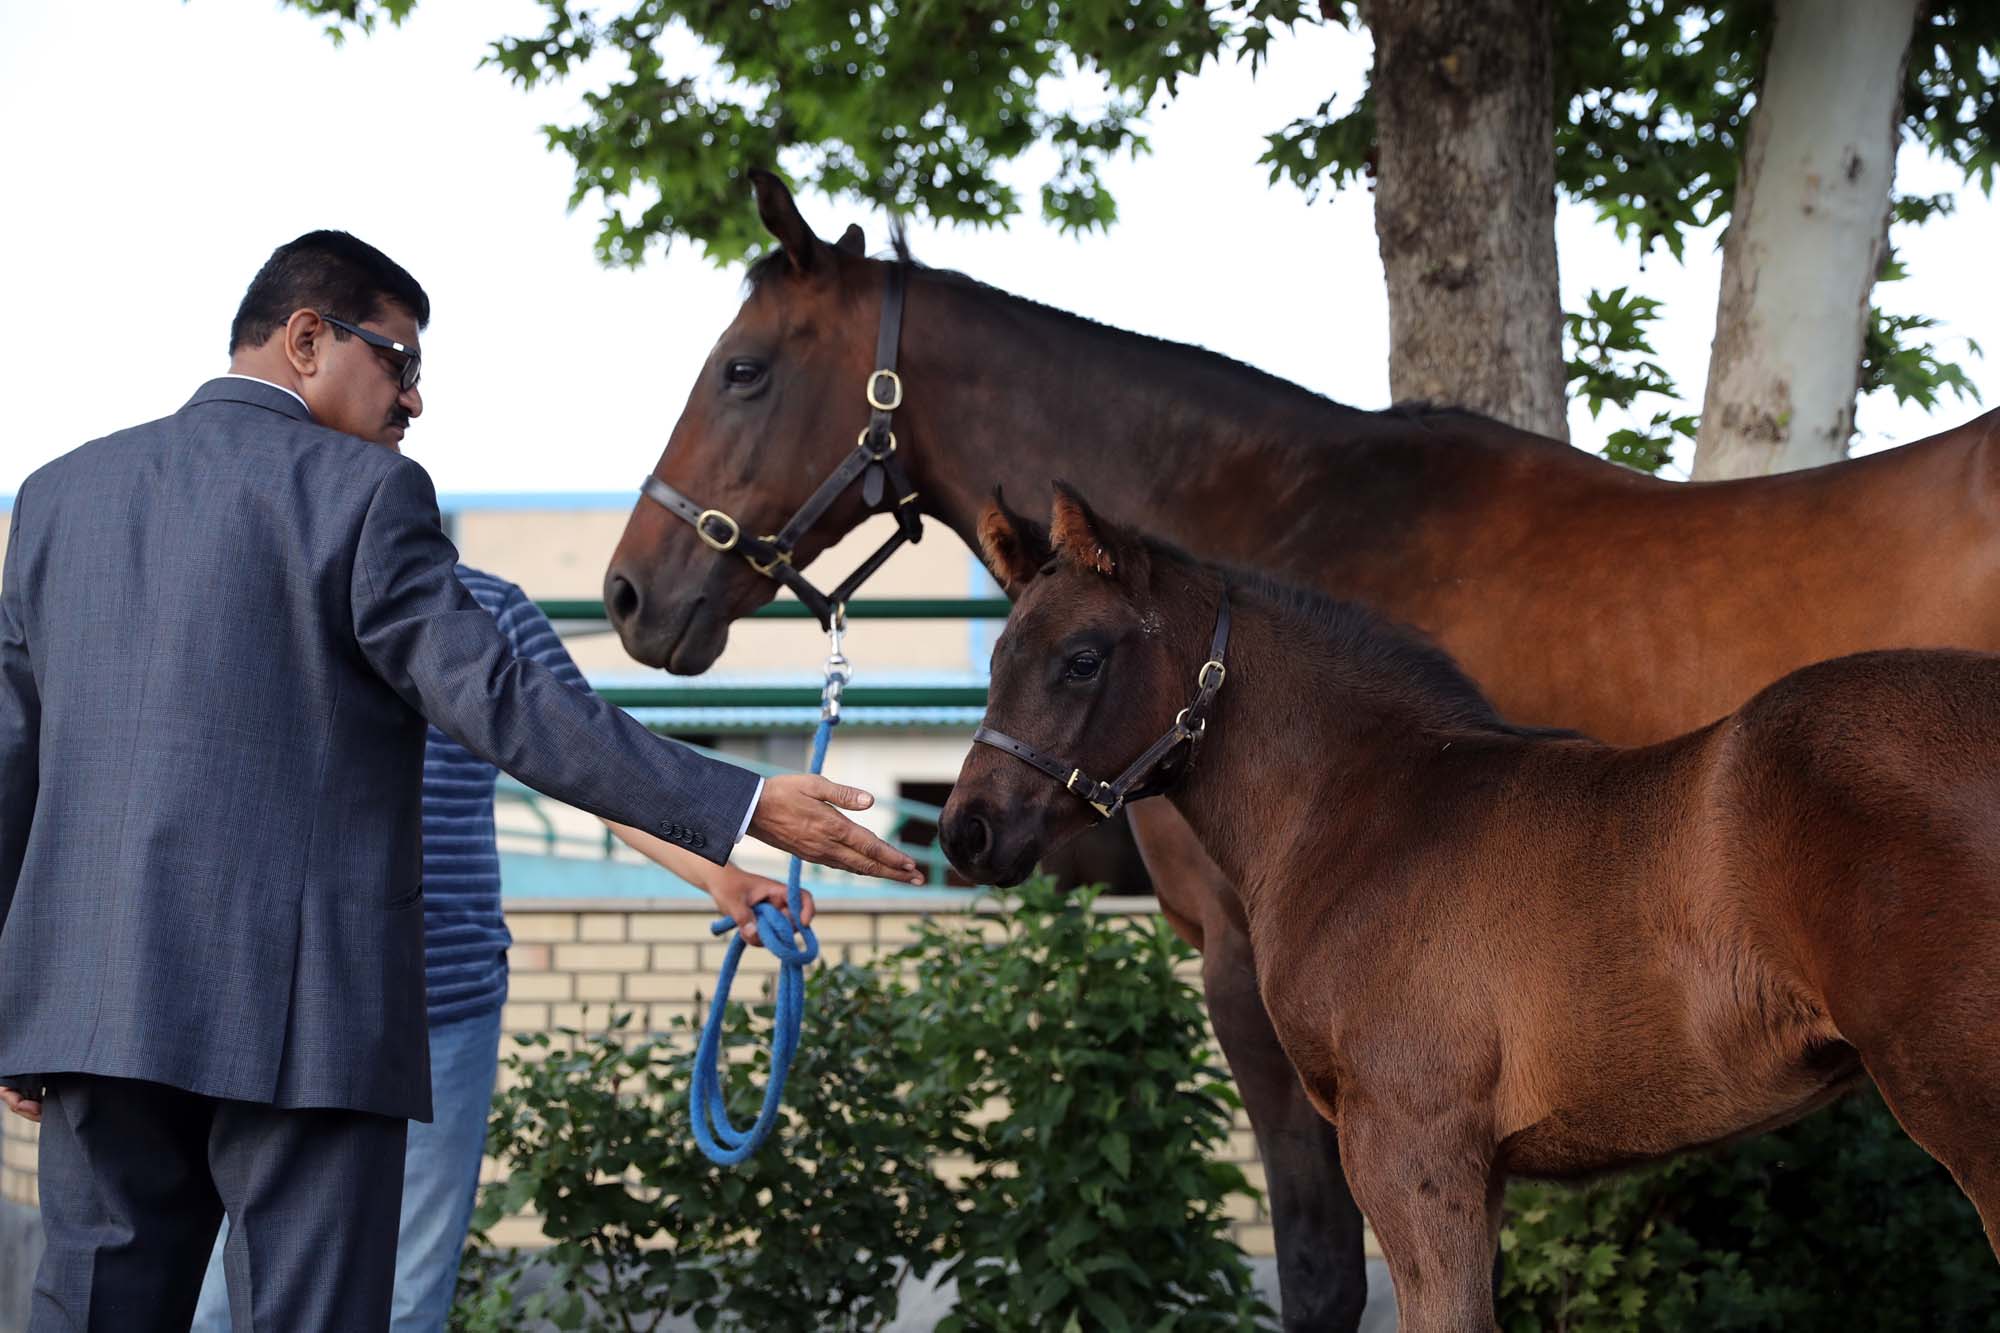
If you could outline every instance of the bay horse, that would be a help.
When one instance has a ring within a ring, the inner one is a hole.
[[[1046,502],[1051,477],[1066,475],[1099,497],[1110,517],[1139,523],[1200,555],[1253,566],[1371,605],[1432,635],[1479,679],[1507,716],[1634,744],[1665,738],[1726,712],[1763,685],[1806,663],[1868,648],[1925,644],[2000,649],[2000,412],[1916,444],[1802,473],[1721,483],[1671,484],[1469,413],[1412,406],[1377,413],[1347,407],[1217,354],[1109,328],[951,273],[865,257],[859,229],[821,241],[777,178],[755,173],[756,208],[778,246],[750,270],[746,300],[701,367],[652,477],[733,516],[747,533],[776,533],[846,456],[876,383],[878,331],[892,274],[907,279],[895,432],[917,509],[974,548],[980,509],[999,485],[1020,505]],[[1256,1132],[1276,1239],[1284,1327],[1353,1333],[1366,1298],[1360,1221],[1340,1172],[1335,1135],[1307,1102],[1259,999],[1241,901],[1167,802],[1134,804],[1130,819],[1167,920],[1200,951],[1208,1011]],[[771,599],[777,585],[734,555],[719,555],[679,518],[641,498],[609,564],[604,586],[607,609],[632,657],[685,675],[704,671],[722,651],[730,623]],[[799,569],[873,513],[862,486],[838,495],[790,553]]]
[[[1709,726],[1647,747],[1624,747],[1508,722],[1446,653],[1360,607],[1206,564],[1104,521],[1059,484],[1047,536],[996,506],[981,523],[985,550],[1016,602],[994,650],[990,709],[941,819],[942,846],[979,883],[1016,884],[1044,852],[1141,792],[1164,790],[1242,898],[1262,999],[1310,1099],[1339,1135],[1348,1182],[1381,1241],[1406,1333],[1495,1330],[1490,1281],[1507,1177],[1571,1179],[1758,1132],[1794,1120],[1868,1077],[1911,1137],[1951,1170],[2000,1247],[2000,656],[1957,650],[1877,650],[1795,670]]]

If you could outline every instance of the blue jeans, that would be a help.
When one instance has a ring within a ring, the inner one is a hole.
[[[452,1301],[474,1202],[498,1062],[501,1014],[495,1013],[431,1028],[429,1037],[433,1088],[433,1123],[409,1125],[390,1330],[394,1333],[442,1333]],[[225,1221],[210,1261],[191,1333],[231,1333],[221,1255],[229,1224]]]

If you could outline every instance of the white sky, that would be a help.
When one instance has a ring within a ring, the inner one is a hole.
[[[492,36],[541,30],[530,0],[423,0],[411,24],[334,48],[314,22],[269,0],[6,0],[0,17],[0,463],[0,496],[40,463],[89,438],[173,411],[200,381],[224,369],[228,324],[247,280],[274,246],[315,226],[345,227],[389,252],[423,281],[435,305],[426,340],[426,412],[407,445],[445,491],[627,490],[653,463],[702,357],[736,309],[740,270],[715,270],[689,244],[638,272],[600,270],[592,256],[595,204],[568,215],[569,160],[544,150],[538,124],[569,118],[576,87],[524,94],[478,60]],[[1069,239],[1027,215],[1002,232],[912,227],[918,257],[1103,321],[1220,350],[1360,407],[1387,403],[1385,293],[1365,188],[1311,203],[1255,165],[1264,134],[1315,107],[1329,89],[1359,90],[1366,38],[1322,28],[1274,42],[1275,58],[1254,83],[1244,67],[1211,68],[1153,121],[1154,152],[1110,173],[1123,220],[1107,234]],[[1691,402],[1703,390],[1719,263],[1711,240],[1693,240],[1685,267],[1659,253],[1645,267],[1584,209],[1565,208],[1558,224],[1564,305],[1623,282],[1669,302],[1658,350]],[[1958,215],[1899,238],[1915,276],[1884,294],[1894,308],[1939,316],[1947,352],[1969,336],[2000,354],[1991,254],[2000,208],[1966,193]],[[1865,447],[1919,437],[1977,412],[1948,402],[1935,418],[1872,399],[1860,411]],[[810,196],[801,205],[823,236],[859,219],[873,249],[886,240],[884,218]],[[1906,151],[1899,185],[1923,193],[1956,187],[1952,174]],[[1618,421],[1592,422],[1575,408],[1572,433],[1593,447]],[[1032,205],[1045,157],[1014,177]],[[1968,362],[1976,384],[2000,387],[1989,362]]]

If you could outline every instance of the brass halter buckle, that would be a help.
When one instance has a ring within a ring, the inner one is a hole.
[[[746,554],[746,560],[755,571],[766,577],[772,577],[774,571],[779,564],[791,565],[791,556],[789,552],[775,546],[776,534],[766,534],[761,540],[774,551],[769,561],[760,562]]]
[[[897,440],[893,430],[887,432],[887,446],[879,452],[869,446],[870,428],[864,427],[857,437],[857,447],[865,450],[871,458],[879,461],[896,452]]]
[[[719,552],[729,552],[739,544],[741,533],[740,526],[733,517],[717,509],[709,508],[701,511],[694,523],[697,534],[706,545]],[[707,525],[712,519],[727,525],[729,534],[726,540],[719,540],[711,535]]]
[[[898,372],[890,369],[876,369],[869,377],[866,389],[866,396],[869,406],[877,411],[888,412],[893,411],[900,407],[903,401],[903,384]],[[878,384],[885,379],[889,382],[891,393],[886,402],[877,392]]]
[[[1111,816],[1112,812],[1109,806],[1103,802],[1093,799],[1086,792],[1077,788],[1076,784],[1082,776],[1079,768],[1074,768],[1064,784],[1066,790],[1082,799],[1099,812],[1100,816],[1108,820]],[[1097,784],[1092,783],[1092,788]]]
[[[1197,674],[1197,688],[1205,690],[1219,690],[1226,680],[1227,668],[1221,661],[1211,659],[1204,664]],[[1208,680],[1211,670],[1215,673],[1213,683]]]

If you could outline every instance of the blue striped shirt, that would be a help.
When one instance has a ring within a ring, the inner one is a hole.
[[[428,1015],[432,1026],[490,1014],[501,1007],[507,995],[507,950],[512,941],[503,916],[493,805],[498,771],[433,726],[428,733],[423,786],[423,869]],[[510,582],[461,564],[456,575],[476,600],[492,616],[516,653],[548,668],[565,683],[582,690],[589,687],[546,618],[520,588]]]

